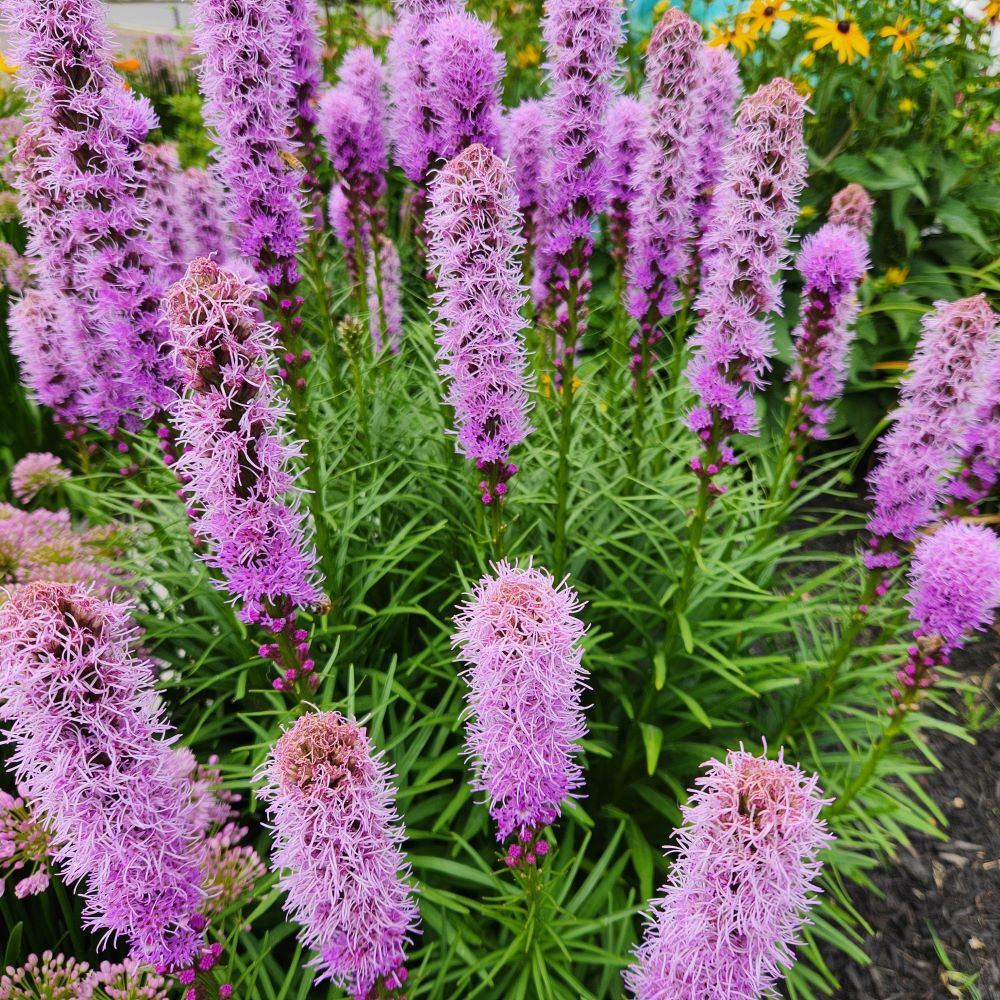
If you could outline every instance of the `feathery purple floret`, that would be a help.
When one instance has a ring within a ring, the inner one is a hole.
[[[301,945],[318,953],[310,964],[319,968],[318,981],[329,979],[348,990],[355,1000],[369,1000],[381,985],[391,991],[406,979],[405,952],[418,928],[419,914],[407,880],[411,871],[402,849],[405,833],[396,811],[391,769],[374,750],[364,728],[335,712],[306,713],[278,739],[264,770],[267,784],[262,793],[275,836],[271,868],[282,873],[278,886],[286,893],[285,913],[300,926]]]
[[[911,587],[906,599],[911,605],[911,618],[918,622],[923,634],[941,636],[947,650],[961,646],[967,633],[985,628],[993,622],[1000,602],[1000,541],[994,531],[984,525],[950,521],[920,540],[915,549],[909,572]]]
[[[379,235],[375,241],[380,267],[378,276],[375,271],[373,254],[369,256],[367,285],[368,290],[369,326],[375,352],[380,352],[387,347],[393,354],[399,351],[403,328],[403,317],[401,296],[402,284],[402,272],[400,258],[394,242],[385,235]]]
[[[9,726],[8,740],[14,748],[10,763],[20,787],[36,804],[52,830],[56,860],[69,884],[85,880],[85,922],[112,939],[125,935],[134,958],[151,963],[185,967],[200,946],[194,918],[201,901],[201,873],[192,805],[186,788],[176,782],[170,743],[172,731],[154,694],[152,665],[134,654],[138,636],[127,605],[97,599],[76,585],[35,583],[17,592],[0,610],[0,687],[5,691],[0,716]]]
[[[709,491],[718,492],[725,489],[711,480],[717,470],[735,460],[727,442],[732,433],[757,434],[754,391],[763,387],[774,350],[769,315],[779,308],[781,285],[775,278],[786,262],[786,247],[797,212],[797,200],[805,181],[806,163],[803,124],[805,101],[788,80],[778,78],[744,99],[740,108],[735,134],[725,158],[724,184],[719,188],[710,231],[706,233],[704,247],[709,260],[697,306],[702,316],[692,341],[695,352],[686,374],[701,403],[689,415],[689,425],[702,440],[703,454],[692,463],[699,475],[709,480]]]
[[[632,340],[632,373],[637,380],[648,378],[652,371],[654,345],[662,338],[661,320],[674,312],[679,293],[679,282],[689,263],[690,240],[693,232],[693,203],[697,188],[699,122],[695,100],[701,53],[701,32],[700,25],[678,8],[669,8],[655,27],[646,54],[646,68],[649,115],[648,140],[637,168],[637,192],[628,266],[629,312],[639,323],[639,330]]]
[[[525,99],[507,112],[503,121],[503,150],[512,170],[518,197],[518,205],[522,220],[525,243],[522,255],[527,270],[531,266],[542,220],[542,213],[545,201],[544,170],[548,145],[547,119],[542,102],[534,99]],[[526,272],[526,283],[530,284],[530,277]]]
[[[867,244],[859,232],[851,227],[828,223],[804,240],[797,262],[803,281],[801,321],[793,334],[795,357],[788,379],[795,384],[798,396],[800,422],[792,431],[793,440],[827,438],[827,426],[835,414],[831,402],[839,397],[846,381],[848,353],[853,335],[853,324],[858,312],[857,288],[869,265]]]
[[[208,544],[205,563],[222,574],[221,584],[240,605],[240,618],[276,632],[285,631],[294,621],[296,610],[315,605],[321,598],[316,558],[291,465],[301,454],[298,446],[288,441],[281,429],[286,412],[269,359],[276,348],[272,328],[259,320],[260,290],[208,258],[198,258],[190,265],[184,278],[170,289],[165,307],[176,357],[182,369],[185,392],[172,407],[171,416],[184,447],[176,468],[190,502],[195,534]]]
[[[136,431],[173,397],[173,373],[164,345],[166,330],[158,311],[162,290],[155,277],[155,262],[145,230],[141,144],[157,122],[150,104],[126,91],[111,67],[108,32],[97,0],[14,0],[5,8],[6,26],[14,41],[15,59],[22,64],[21,81],[28,94],[37,145],[33,179],[43,192],[38,211],[48,223],[32,233],[31,251],[38,256],[43,285],[63,295],[72,288],[75,308],[94,329],[80,358],[86,365],[85,417],[108,430],[119,425]],[[73,248],[71,257],[63,240],[68,238]]]
[[[496,50],[497,39],[491,27],[473,15],[463,11],[438,18],[430,29],[426,53],[430,91],[429,102],[437,133],[437,155],[443,160],[450,160],[472,144],[479,143],[499,153],[500,139],[500,90],[505,68],[505,56]]]
[[[865,238],[869,238],[872,232],[874,201],[862,186],[852,182],[834,195],[828,214],[828,221],[833,224],[850,226],[856,230]]]
[[[222,260],[229,258],[233,252],[223,208],[224,194],[216,181],[208,171],[193,167],[183,171],[178,180],[185,227],[185,260],[189,261],[199,256],[216,256]]]
[[[979,514],[979,506],[993,491],[1000,477],[1000,349],[994,348],[989,360],[985,363],[978,384],[977,398],[960,446],[960,459],[948,485],[951,512],[967,511],[971,514]]]
[[[321,161],[317,148],[316,126],[317,122],[316,104],[323,81],[320,40],[318,34],[319,18],[315,0],[285,0],[289,50],[288,57],[291,84],[292,135],[306,170],[303,187],[314,197],[318,195],[317,180],[314,173]]]
[[[982,294],[953,302],[939,302],[923,321],[923,333],[911,360],[910,375],[900,390],[900,403],[889,431],[883,437],[879,446],[880,462],[868,479],[873,510],[867,526],[872,536],[865,562],[869,569],[887,569],[899,564],[898,547],[912,541],[919,530],[933,520],[944,490],[942,476],[959,456],[962,440],[971,422],[977,400],[978,376],[997,349],[993,339],[999,320]]]
[[[565,585],[555,586],[552,576],[543,570],[500,562],[474,588],[468,601],[458,609],[452,642],[468,669],[463,673],[468,683],[467,750],[476,773],[471,787],[487,794],[491,815],[497,825],[497,841],[517,837],[508,854],[508,865],[534,864],[543,830],[561,814],[561,803],[584,785],[575,743],[587,734],[581,699],[586,683],[580,640],[587,629],[577,616],[583,606],[572,589]]]
[[[637,166],[647,144],[647,131],[649,120],[648,106],[632,95],[620,95],[613,100],[609,108],[607,120],[608,138],[608,179],[609,183],[608,220],[612,257],[620,264],[624,263],[628,250],[637,194]],[[535,183],[541,184],[541,163]],[[541,149],[534,155],[541,156]]]
[[[678,844],[670,877],[649,913],[644,940],[636,951],[636,962],[624,973],[627,986],[637,1000],[750,1000],[771,995],[793,961],[792,953],[807,910],[816,904],[817,878],[823,866],[817,855],[832,839],[819,815],[825,803],[815,775],[807,777],[799,768],[778,760],[755,757],[741,750],[729,752],[725,762],[710,761],[682,809],[685,825],[675,832]]]
[[[144,144],[142,150],[146,181],[146,203],[151,249],[156,259],[158,280],[164,288],[181,277],[187,262],[187,250],[183,213],[184,205],[179,182],[180,166],[176,148],[173,144],[158,145]]]
[[[521,311],[525,297],[517,254],[523,240],[519,232],[516,194],[510,169],[483,145],[473,145],[443,167],[431,186],[431,207],[427,217],[429,262],[436,272],[435,302],[439,371],[448,384],[447,401],[454,409],[458,451],[475,461],[483,476],[483,503],[500,502],[507,489],[506,481],[517,469],[508,463],[510,451],[529,434],[526,362]]]

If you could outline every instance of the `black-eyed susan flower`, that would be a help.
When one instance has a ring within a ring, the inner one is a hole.
[[[748,11],[739,17],[739,21],[755,38],[762,33],[769,33],[777,21],[789,22],[794,18],[794,11],[786,5],[786,0],[774,0],[770,3],[765,0],[753,0]]]
[[[756,46],[755,36],[740,20],[733,26],[717,24],[712,25],[712,36],[707,44],[712,47],[725,46],[732,46],[742,56],[755,50]]]
[[[905,114],[909,114],[915,111],[917,108],[916,102],[909,98],[902,98],[898,103],[899,111]]]
[[[879,36],[883,38],[893,38],[892,53],[897,54],[903,52],[904,56],[912,55],[916,49],[916,41],[923,33],[924,29],[920,26],[910,28],[912,17],[899,15],[894,25],[886,25],[880,29]]]
[[[990,0],[984,12],[984,16],[989,20],[995,24],[1000,18],[1000,0]]]
[[[816,26],[805,33],[805,38],[813,40],[813,48],[817,51],[829,45],[836,53],[840,63],[853,63],[857,55],[866,58],[870,55],[870,44],[857,23],[846,12],[844,17],[838,20],[821,17],[812,17],[812,23]]]

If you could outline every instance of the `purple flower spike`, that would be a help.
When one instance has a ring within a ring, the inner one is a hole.
[[[316,105],[323,80],[321,57],[321,46],[318,34],[319,18],[315,0],[285,0],[289,41],[289,64],[292,83],[292,133],[300,157],[306,169],[303,185],[310,197],[316,199],[319,195],[315,171],[321,162],[317,146],[316,124],[317,118]]]
[[[184,205],[180,184],[180,167],[176,147],[171,144],[157,145],[145,144],[142,149],[146,180],[146,202],[151,248],[157,260],[157,273],[161,286],[165,288],[182,276],[187,262],[187,246],[183,212]]]
[[[171,730],[154,690],[152,664],[133,653],[139,639],[128,606],[99,599],[73,584],[32,583],[17,592],[0,609],[0,685],[5,693],[0,716],[9,726],[8,739],[15,749],[9,762],[26,797],[32,799],[49,825],[64,880],[71,884],[85,879],[85,923],[112,940],[125,935],[134,958],[143,962],[183,967],[189,963],[200,945],[194,921],[203,895],[195,811],[187,786],[177,781]]]
[[[510,450],[529,434],[526,362],[521,311],[525,297],[517,254],[521,244],[513,178],[506,164],[482,145],[473,145],[443,167],[431,186],[431,208],[427,217],[429,262],[436,272],[437,290],[434,295],[440,375],[448,382],[447,402],[454,408],[458,450],[484,471],[484,503],[505,494]]]
[[[319,968],[318,981],[329,979],[359,1000],[390,994],[406,979],[405,952],[418,928],[419,914],[407,881],[410,870],[401,846],[406,836],[397,815],[391,769],[373,749],[365,729],[335,712],[307,713],[282,735],[270,754],[265,771],[267,784],[262,793],[275,836],[271,868],[282,873],[279,886],[286,894],[285,913],[300,926],[301,945],[318,953],[310,964]]]
[[[626,986],[637,1000],[748,1000],[771,995],[793,961],[793,950],[807,910],[818,902],[816,880],[823,866],[817,855],[833,840],[819,814],[826,804],[815,778],[784,762],[782,753],[775,761],[741,751],[729,751],[725,763],[712,759],[682,809],[685,825],[674,832],[678,842],[668,882],[651,906],[643,942],[636,951],[636,962],[625,973]]]
[[[197,168],[189,168],[182,173],[178,180],[181,202],[184,212],[185,238],[185,263],[199,256],[216,256],[223,261],[233,255],[232,241],[229,236],[224,211],[224,194],[216,181],[207,171]]]
[[[429,105],[435,120],[438,146],[436,151],[441,160],[451,160],[470,145],[478,143],[498,153],[500,144],[500,89],[505,67],[504,55],[496,50],[497,39],[491,27],[471,14],[460,12],[439,18],[430,29],[427,50],[428,81],[431,89]]]
[[[494,574],[482,578],[456,616],[452,642],[469,668],[463,673],[468,683],[467,751],[474,768],[473,789],[487,794],[500,843],[515,835],[522,851],[530,852],[543,830],[560,816],[563,801],[584,785],[576,743],[587,733],[581,700],[586,681],[580,640],[587,629],[577,616],[582,607],[574,590],[564,585],[557,587],[546,571],[501,562],[493,566]],[[512,849],[511,856],[522,861],[524,855]]]
[[[527,269],[532,262],[542,220],[542,214],[545,201],[544,170],[548,145],[547,121],[542,101],[526,99],[508,112],[503,123],[503,141],[504,153],[510,163],[518,193],[518,207],[522,217],[525,243],[522,255]],[[530,276],[526,274],[526,284],[531,285]]]
[[[868,526],[873,538],[864,560],[869,569],[887,569],[899,564],[898,548],[913,540],[919,530],[933,520],[944,490],[941,478],[957,457],[977,399],[977,375],[991,359],[998,319],[983,294],[953,302],[938,302],[923,322],[923,333],[911,361],[911,374],[902,387],[893,425],[879,444],[880,462],[868,479],[873,510]]]
[[[608,217],[612,257],[622,265],[627,255],[638,192],[637,166],[647,146],[647,131],[649,120],[648,106],[630,95],[620,95],[610,105],[607,122],[608,133],[609,193]],[[541,183],[540,175],[535,183]]]
[[[779,307],[781,287],[775,278],[786,262],[786,245],[797,214],[797,200],[805,182],[806,163],[803,124],[805,101],[789,81],[779,78],[744,99],[741,105],[734,138],[726,154],[725,182],[717,191],[717,205],[704,245],[708,258],[705,277],[697,305],[702,317],[692,340],[695,352],[686,374],[701,403],[689,415],[689,426],[704,441],[700,476],[710,477],[707,469],[734,461],[728,440],[733,433],[757,434],[754,392],[763,387],[774,350],[769,317]]]
[[[858,231],[866,239],[870,237],[873,226],[872,218],[874,201],[864,188],[853,182],[833,196],[827,220],[833,224],[850,226]]]
[[[801,434],[806,440],[827,438],[827,426],[835,414],[830,402],[840,397],[846,380],[848,354],[853,334],[853,325],[858,309],[856,290],[869,265],[867,244],[859,232],[851,227],[827,223],[803,242],[797,263],[803,278],[802,319],[794,333],[795,359],[788,377],[795,384],[799,397],[801,419],[796,428],[796,442]]]
[[[373,256],[369,256],[368,272],[369,324],[373,345],[376,352],[380,352],[387,347],[394,354],[399,351],[403,328],[403,316],[401,296],[402,286],[402,272],[399,254],[393,241],[383,234],[377,237],[377,251],[379,256],[380,270],[376,276]],[[384,317],[384,338],[380,317]]]
[[[240,605],[241,619],[278,632],[290,630],[295,610],[313,606],[322,601],[317,561],[290,463],[301,455],[298,445],[289,442],[280,428],[287,412],[270,363],[276,348],[272,328],[258,319],[261,290],[208,258],[198,258],[189,266],[184,279],[172,287],[165,302],[173,346],[184,375],[184,393],[173,406],[171,416],[184,447],[175,467],[191,504],[195,535],[207,543],[206,564],[222,574],[220,583]]]
[[[688,265],[690,240],[694,227],[692,209],[697,188],[698,152],[698,122],[695,101],[701,54],[701,32],[700,25],[678,8],[669,8],[655,27],[646,55],[649,114],[648,142],[637,168],[637,195],[628,269],[630,314],[639,322],[637,362],[633,359],[632,370],[637,383],[649,376],[654,359],[653,348],[662,336],[661,321],[674,312],[679,293],[679,281]]]
[[[956,473],[952,476],[948,486],[953,512],[967,511],[975,514],[979,504],[989,496],[1000,479],[1000,350],[994,349],[991,357],[984,366],[975,408],[970,417],[961,444],[961,454]]]

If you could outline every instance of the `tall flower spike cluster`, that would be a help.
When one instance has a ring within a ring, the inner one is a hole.
[[[729,751],[725,762],[710,761],[682,809],[685,825],[675,832],[678,844],[668,882],[651,906],[643,942],[636,951],[636,962],[625,972],[626,985],[637,1000],[745,1000],[772,995],[793,960],[792,951],[807,910],[817,902],[815,881],[823,866],[817,855],[832,839],[819,813],[830,800],[823,800],[815,775],[808,777],[797,767],[785,763],[781,754],[776,761],[741,751]]]
[[[323,79],[320,41],[318,35],[318,13],[314,0],[285,0],[289,49],[288,58],[292,89],[292,135],[305,168],[303,186],[315,205],[321,198],[316,171],[322,161],[317,146],[317,116],[316,107]]]
[[[296,290],[300,278],[296,259],[304,238],[300,189],[300,169],[290,166],[286,156],[292,128],[293,92],[296,82],[291,71],[291,37],[285,5],[264,0],[194,0],[192,30],[195,49],[202,57],[198,70],[205,120],[216,137],[219,174],[228,191],[229,211],[235,222],[239,252],[254,265],[260,279],[267,284],[271,303],[278,314],[282,346],[293,355],[288,372],[293,379],[304,359],[297,357],[302,299]]]
[[[188,250],[184,225],[184,210],[179,179],[180,166],[176,148],[173,144],[154,145],[146,143],[142,148],[146,182],[146,199],[150,241],[152,250],[157,259],[157,272],[161,285],[165,288],[181,277],[187,262]]]
[[[205,170],[193,167],[183,171],[178,180],[181,203],[184,207],[186,260],[190,261],[199,256],[215,256],[221,260],[226,260],[232,255],[233,249],[223,210],[224,194],[215,179]]]
[[[837,225],[846,225],[855,229],[867,239],[871,234],[873,226],[873,216],[874,201],[861,185],[852,182],[834,195],[828,214],[828,222]]]
[[[632,95],[620,95],[612,101],[608,114],[608,162],[609,182],[608,223],[612,256],[618,266],[623,267],[627,256],[637,193],[637,166],[646,145],[649,116],[647,106]]]
[[[478,582],[468,601],[458,609],[452,641],[462,662],[469,666],[464,675],[468,683],[467,750],[474,768],[473,790],[486,792],[500,843],[513,836],[506,858],[509,867],[531,866],[549,849],[542,832],[561,814],[561,803],[582,788],[583,780],[575,743],[587,734],[581,700],[586,681],[580,640],[587,629],[577,615],[582,608],[575,591],[564,584],[555,587],[553,577],[543,570],[500,562]]]
[[[963,645],[968,634],[993,624],[1000,601],[1000,541],[994,531],[983,525],[950,521],[918,541],[909,571],[910,589],[907,599],[911,606],[910,617],[919,624],[913,631],[914,641],[892,688],[893,705],[889,714],[913,710],[920,704],[920,695],[938,679],[937,670],[949,664],[950,652]]]
[[[793,385],[793,409],[795,424],[790,431],[797,454],[808,440],[825,438],[834,413],[831,402],[841,395],[846,380],[848,355],[853,334],[853,324],[858,312],[857,288],[869,265],[867,244],[859,231],[851,227],[827,223],[804,241],[797,262],[803,281],[801,322],[793,334],[795,357],[788,377]]]
[[[697,22],[677,8],[668,8],[654,29],[645,58],[649,112],[648,141],[637,168],[637,194],[628,268],[630,313],[640,325],[631,342],[633,375],[639,385],[651,375],[656,342],[662,338],[661,320],[675,312],[680,280],[688,265],[698,164],[698,120],[694,97],[697,92],[701,53],[701,29]]]
[[[952,513],[966,512],[973,515],[980,514],[980,505],[993,491],[1000,477],[1000,349],[995,349],[983,368],[976,403],[961,441],[959,462],[948,482],[949,506]]]
[[[509,463],[510,451],[529,434],[526,361],[522,331],[524,322],[520,311],[525,299],[517,253],[523,240],[518,231],[517,199],[510,168],[483,145],[473,145],[443,167],[430,188],[431,207],[427,217],[429,261],[436,274],[435,302],[439,372],[448,385],[446,401],[454,408],[458,451],[475,462],[483,477],[481,484],[483,504],[501,502],[517,466]]]
[[[199,946],[196,913],[200,904],[202,876],[192,803],[186,788],[176,782],[170,743],[172,731],[154,694],[152,664],[134,654],[138,636],[127,605],[98,599],[73,584],[35,583],[19,591],[0,610],[0,683],[5,694],[0,717],[9,727],[8,738],[14,749],[9,761],[19,785],[37,806],[52,832],[55,858],[67,883],[85,880],[85,923],[110,938],[127,937],[132,957],[144,962],[182,968],[190,963]]]
[[[436,151],[441,160],[450,160],[472,144],[481,144],[497,153],[500,147],[500,90],[505,68],[504,55],[496,50],[497,39],[491,27],[473,15],[463,11],[438,18],[430,30],[427,51],[428,79],[431,88],[429,104],[436,124],[438,147]]]
[[[546,99],[551,157],[546,174],[545,224],[536,259],[536,284],[548,289],[548,301],[542,305],[552,314],[557,345],[554,360],[559,363],[572,358],[586,324],[586,296],[590,289],[588,266],[593,247],[592,229],[596,216],[605,208],[608,195],[606,113],[612,98],[612,82],[616,69],[616,53],[622,42],[622,10],[619,0],[547,0],[543,24],[549,89]]]
[[[95,0],[15,0],[5,7],[6,27],[14,40],[15,58],[21,65],[21,82],[28,94],[37,143],[34,179],[43,194],[35,223],[51,222],[32,232],[31,251],[39,260],[43,286],[51,294],[75,292],[65,312],[76,308],[94,329],[86,349],[78,352],[77,361],[85,365],[84,417],[108,430],[120,426],[136,431],[174,396],[173,375],[165,345],[166,330],[159,313],[161,289],[146,229],[141,143],[157,121],[149,104],[126,91],[112,68],[101,5]],[[67,237],[73,245],[71,258],[65,245],[51,245]]]
[[[173,345],[183,372],[184,392],[170,412],[184,448],[175,467],[189,501],[195,536],[206,543],[205,563],[222,574],[220,583],[240,605],[239,617],[268,631],[296,650],[296,662],[283,661],[286,672],[274,686],[290,686],[315,666],[308,656],[307,632],[296,627],[297,611],[323,602],[316,557],[291,466],[300,455],[298,446],[289,442],[280,428],[287,409],[278,391],[270,360],[276,346],[271,327],[259,321],[259,289],[205,257],[191,263],[183,280],[172,287],[165,303]],[[278,659],[279,650],[265,645],[263,654]]]
[[[937,302],[934,310],[924,318],[922,335],[910,363],[910,374],[902,386],[893,424],[879,444],[879,463],[868,478],[873,509],[867,526],[871,534],[865,560],[868,569],[883,570],[899,565],[899,548],[913,541],[920,529],[932,521],[945,489],[942,477],[957,458],[977,400],[977,378],[998,348],[994,340],[999,318],[982,294],[953,302]]]
[[[702,442],[702,454],[692,459],[692,467],[714,494],[725,490],[713,477],[736,458],[728,442],[733,433],[757,433],[754,392],[763,386],[774,350],[770,317],[780,303],[780,282],[774,280],[786,261],[786,245],[797,214],[797,201],[805,181],[806,163],[803,127],[805,100],[788,80],[778,78],[744,99],[740,107],[735,134],[725,158],[725,183],[717,190],[716,208],[703,245],[708,258],[701,294],[696,302],[701,316],[693,341],[695,352],[686,375],[700,402],[687,421]]]
[[[282,873],[278,886],[286,893],[285,913],[301,927],[299,938],[304,947],[318,952],[310,964],[319,968],[318,980],[330,979],[357,1000],[393,995],[406,979],[405,953],[418,929],[419,914],[407,881],[410,871],[402,849],[405,833],[396,811],[391,769],[374,750],[364,728],[334,712],[305,714],[278,739],[265,766],[266,787],[262,791],[275,837],[271,868]]]
[[[507,112],[504,121],[503,147],[514,177],[525,240],[522,255],[525,284],[529,289],[532,285],[532,264],[541,226],[545,199],[543,176],[548,145],[547,122],[542,101],[526,98]]]
[[[368,299],[369,329],[375,351],[380,352],[387,349],[393,353],[399,352],[403,329],[403,316],[401,296],[402,280],[402,266],[395,243],[385,234],[379,234],[375,239],[375,247],[368,260]]]

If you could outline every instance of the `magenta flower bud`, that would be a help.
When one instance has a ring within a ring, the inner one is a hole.
[[[647,130],[649,125],[649,114],[647,105],[631,95],[621,95],[612,100],[607,117],[608,141],[608,173],[609,191],[608,212],[612,256],[619,262],[624,262],[628,252],[630,234],[633,226],[635,206],[639,193],[637,167],[648,146]],[[540,175],[536,183],[542,182]]]
[[[260,321],[257,304],[259,289],[207,258],[198,258],[189,266],[185,278],[170,289],[165,307],[177,360],[184,373],[184,393],[170,410],[183,450],[175,468],[187,479],[187,491],[196,509],[196,533],[206,542],[205,563],[222,574],[220,583],[241,606],[240,617],[251,624],[263,615],[275,618],[316,603],[321,597],[317,559],[290,463],[300,455],[299,446],[289,442],[281,427],[288,412],[273,377],[272,357],[276,349],[272,328]]]
[[[853,182],[833,196],[828,214],[828,221],[833,224],[849,226],[857,231],[867,240],[872,234],[874,201],[862,186]]]
[[[524,322],[520,312],[525,297],[517,254],[522,242],[517,214],[517,197],[509,167],[482,145],[473,145],[443,167],[431,186],[431,208],[427,217],[429,260],[436,273],[437,290],[434,295],[440,377],[448,383],[447,401],[454,409],[457,450],[489,471],[491,483],[503,475],[511,449],[528,435],[527,363],[522,333]]]
[[[224,261],[233,255],[232,242],[228,233],[224,209],[224,194],[216,181],[208,171],[193,167],[182,172],[178,180],[180,202],[185,230],[185,243],[184,264],[199,256],[215,256]]]
[[[960,509],[964,507],[970,513],[991,494],[1000,476],[1000,350],[994,348],[989,360],[985,363],[978,384],[977,399],[968,420],[960,445],[960,457],[957,474],[952,476],[948,484],[953,508]]]
[[[282,873],[278,884],[286,894],[284,910],[300,927],[299,938],[304,948],[318,952],[309,964],[318,968],[317,981],[330,980],[349,991],[354,1000],[366,1000],[391,977],[401,978],[407,948],[418,928],[419,915],[408,880],[410,872],[402,847],[406,835],[397,816],[391,769],[373,749],[365,729],[335,712],[307,713],[280,737],[269,756],[264,773],[267,784],[261,791],[275,835],[271,869]]]
[[[15,593],[0,609],[0,684],[4,692],[0,718],[7,723],[14,750],[9,762],[18,784],[43,815],[53,836],[53,852],[66,884],[84,880],[85,924],[111,937],[125,936],[137,961],[188,965],[200,942],[190,922],[200,906],[202,878],[194,802],[185,783],[177,781],[171,729],[154,694],[152,664],[136,655],[138,635],[126,604],[102,600],[71,584],[34,583]]]
[[[158,281],[164,289],[182,276],[187,263],[188,248],[184,223],[184,203],[180,185],[180,167],[176,147],[172,144],[155,145],[143,144],[142,152],[146,184],[146,212],[151,250],[156,258]]]
[[[467,751],[474,768],[473,790],[486,792],[500,842],[513,835],[527,843],[561,814],[563,800],[578,793],[584,782],[576,744],[587,733],[581,700],[586,681],[580,641],[586,629],[576,614],[583,608],[574,590],[564,585],[556,587],[551,576],[544,571],[501,562],[493,566],[494,576],[484,576],[456,615],[452,642],[468,669],[463,674],[468,683]]]
[[[677,845],[668,881],[650,907],[643,942],[636,950],[636,961],[625,973],[626,986],[637,1000],[748,1000],[771,995],[793,961],[792,949],[819,890],[815,882],[823,867],[818,855],[833,839],[819,813],[830,801],[823,798],[815,775],[808,777],[797,767],[785,763],[781,753],[776,761],[741,751],[729,751],[725,763],[712,759],[682,809],[685,825],[676,831]]]

